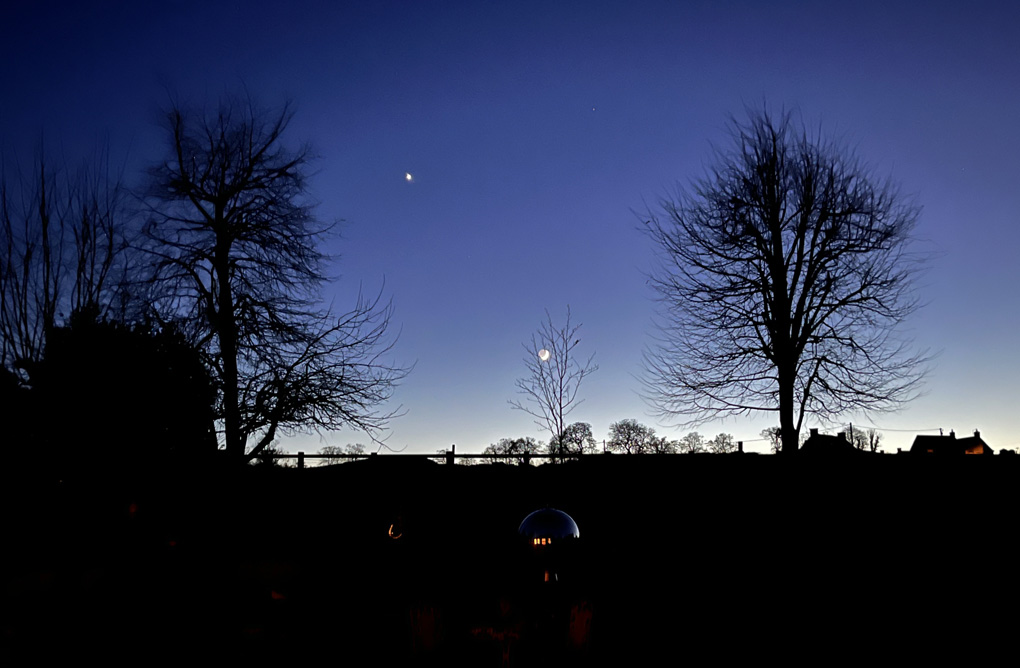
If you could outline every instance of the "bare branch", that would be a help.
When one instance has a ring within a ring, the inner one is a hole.
[[[541,449],[539,444],[531,436],[513,439],[506,438],[485,448],[483,454],[493,456],[490,462],[519,465],[529,465],[531,457],[539,453]]]

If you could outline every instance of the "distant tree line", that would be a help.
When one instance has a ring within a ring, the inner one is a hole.
[[[633,419],[624,419],[610,425],[608,437],[601,444],[594,438],[591,425],[583,422],[572,423],[564,429],[564,438],[541,442],[533,437],[504,438],[484,448],[482,454],[488,456],[486,462],[516,465],[528,465],[535,457],[560,462],[582,455],[605,453],[620,454],[725,454],[739,451],[738,442],[732,434],[720,433],[709,439],[695,430],[673,440],[657,434],[654,429]],[[343,446],[325,446],[309,457],[313,466],[325,466],[348,462],[369,455],[364,444],[349,443]],[[847,425],[841,429],[849,442],[858,449],[877,453],[883,438],[882,433],[874,428],[863,428]],[[265,449],[256,463],[287,467],[296,465],[293,460],[276,458],[280,455],[290,454],[277,447]],[[771,453],[776,454],[782,449],[779,426],[763,429],[756,441],[766,441]],[[433,459],[438,462],[445,462],[446,450],[441,448]],[[808,438],[804,434],[801,444]]]
[[[595,454],[602,452],[621,454],[638,454],[723,453],[736,452],[738,448],[737,442],[731,434],[721,433],[709,440],[697,432],[691,432],[677,440],[671,440],[657,434],[655,430],[632,419],[624,419],[611,425],[608,437],[600,447],[593,435],[591,425],[583,422],[572,423],[565,428],[563,437],[550,439],[548,443],[542,444],[531,437],[509,438],[503,439],[485,448],[482,453],[493,456],[493,461],[512,464],[524,464],[536,455],[549,455],[555,463],[581,455]]]

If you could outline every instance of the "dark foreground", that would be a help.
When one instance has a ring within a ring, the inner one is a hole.
[[[840,663],[845,661],[978,662],[998,657],[1017,632],[1016,484],[1020,458],[1000,456],[936,460],[903,456],[831,461],[736,455],[652,457],[603,456],[553,467],[442,466],[427,461],[390,457],[320,469],[160,472],[54,481],[5,471],[1,664],[17,665],[86,659],[183,664],[205,659],[303,665],[326,659],[358,665],[658,665],[665,661]],[[559,553],[538,552],[515,535],[525,515],[547,505],[566,511],[577,521],[582,538]],[[560,581],[543,582],[550,567]]]

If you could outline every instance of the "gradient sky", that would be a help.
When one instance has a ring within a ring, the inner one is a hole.
[[[918,286],[927,306],[907,324],[919,347],[939,352],[924,395],[895,414],[846,419],[885,428],[886,450],[909,446],[915,433],[941,427],[965,436],[976,428],[993,448],[1020,447],[1020,356],[1017,352],[1020,224],[1020,5],[1012,2],[535,2],[14,2],[0,23],[0,142],[7,162],[29,163],[43,135],[47,152],[74,163],[107,141],[129,183],[138,183],[139,169],[163,155],[158,113],[171,98],[211,106],[222,93],[246,88],[268,106],[291,98],[298,108],[288,139],[311,143],[319,157],[312,185],[322,219],[344,219],[337,281],[326,294],[339,308],[351,303],[359,288],[392,296],[400,335],[393,356],[416,367],[394,396],[407,414],[393,422],[387,445],[427,453],[456,443],[458,452],[478,452],[501,437],[548,436],[507,403],[523,370],[522,347],[549,311],[561,320],[568,304],[582,326],[580,352],[594,352],[601,369],[586,381],[572,421],[588,421],[601,441],[613,421],[633,417],[675,437],[686,433],[658,425],[639,396],[642,349],[648,344],[655,304],[645,281],[654,248],[637,229],[639,212],[702,173],[714,145],[724,145],[727,115],[743,116],[746,105],[796,109],[810,126],[841,138],[882,175],[890,174],[924,207],[917,233],[934,258]],[[762,415],[701,426],[706,437],[724,430],[764,451],[758,432],[777,420]],[[313,451],[324,445],[366,440],[357,433],[285,440],[284,448]]]

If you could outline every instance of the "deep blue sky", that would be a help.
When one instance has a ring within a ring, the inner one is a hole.
[[[600,440],[613,422],[628,417],[655,424],[638,394],[641,351],[648,344],[655,304],[644,280],[654,249],[637,228],[637,212],[703,172],[713,144],[725,145],[725,118],[766,101],[774,108],[796,108],[808,124],[840,137],[884,175],[890,174],[924,207],[918,234],[935,256],[919,286],[927,307],[908,323],[919,346],[941,351],[923,398],[871,422],[887,429],[978,429],[995,449],[1020,446],[1018,331],[1020,216],[1020,8],[1012,2],[535,2],[206,2],[15,2],[0,24],[0,140],[7,160],[29,161],[44,132],[47,151],[74,162],[106,142],[133,182],[141,166],[159,158],[163,145],[156,123],[170,96],[207,105],[243,84],[267,106],[291,99],[298,105],[289,139],[310,142],[319,156],[312,188],[324,219],[345,219],[344,238],[331,249],[342,256],[330,295],[339,307],[350,303],[359,286],[393,296],[401,336],[393,354],[418,366],[395,395],[408,414],[392,423],[389,445],[427,453],[456,443],[460,452],[478,451],[502,437],[544,434],[525,416],[506,405],[523,370],[521,347],[549,311],[560,318],[569,304],[582,329],[582,352],[596,352],[601,370],[587,380],[573,420],[590,422]],[[766,415],[700,427],[708,437],[722,430],[748,441],[774,421]],[[307,450],[365,438],[344,432],[284,443]],[[914,432],[888,432],[887,448],[908,447]]]

